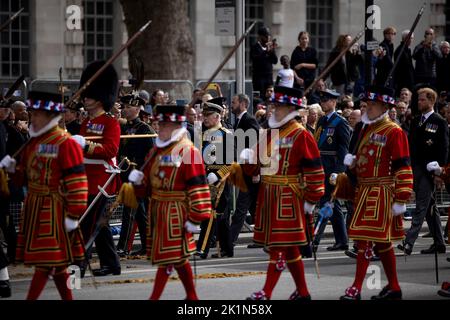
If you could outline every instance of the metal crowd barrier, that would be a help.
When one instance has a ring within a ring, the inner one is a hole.
[[[450,196],[445,189],[438,189],[436,193],[436,197],[437,207],[441,209],[445,209],[450,207]],[[23,205],[23,202],[11,202],[10,205],[10,212],[11,212],[16,230],[18,230],[20,216]],[[110,219],[110,223],[111,227],[120,227],[122,222],[123,205],[119,205],[113,213]],[[408,203],[406,207],[410,210],[415,209],[415,198],[414,192]],[[107,209],[108,210],[110,205],[115,201],[115,197],[108,200]],[[444,212],[446,213],[441,215],[441,220],[447,220],[447,211]],[[345,210],[345,206],[343,209]]]

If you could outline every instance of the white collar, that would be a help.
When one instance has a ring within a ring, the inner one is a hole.
[[[237,120],[240,120],[245,113],[247,113],[247,110],[245,110],[237,116]]]
[[[267,47],[264,47],[260,41],[258,41],[258,43],[262,49],[262,50],[267,51]]]
[[[368,125],[373,124],[382,120],[389,115],[388,114],[389,111],[386,111],[386,112],[375,119],[374,120],[370,120],[367,115],[367,112],[362,115],[361,120],[364,124]]]
[[[158,148],[164,148],[171,144],[180,140],[186,134],[187,130],[187,129],[183,127],[175,130],[174,130],[170,139],[166,141],[161,141],[159,137],[156,138],[155,143]]]
[[[430,116],[434,113],[434,110],[429,111],[428,113],[424,114],[421,115],[425,117],[425,122],[429,117]]]
[[[276,122],[274,114],[269,118],[269,127],[272,129],[276,129],[281,127],[290,121],[298,116],[300,116],[299,110],[294,110],[296,111],[293,111],[284,117],[281,121],[277,122]]]
[[[57,116],[49,121],[50,122],[38,131],[36,132],[34,129],[32,123],[30,126],[29,133],[31,138],[39,137],[52,129],[56,126],[57,126],[62,117],[63,116],[59,115]]]

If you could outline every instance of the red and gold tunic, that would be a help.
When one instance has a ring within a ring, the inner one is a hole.
[[[88,191],[82,151],[78,144],[69,135],[59,128],[55,127],[42,135],[31,139],[22,154],[18,168],[16,180],[27,181],[28,191],[22,214],[17,244],[17,261],[29,265],[52,267],[59,266],[66,266],[74,262],[84,260],[84,249],[80,232],[76,231],[70,234],[66,231],[64,223],[65,217],[77,220],[86,209]]]
[[[106,172],[107,169],[111,169],[113,165],[116,165],[116,157],[118,153],[120,141],[120,126],[117,120],[104,112],[97,117],[85,119],[81,126],[80,135],[85,136],[102,136],[102,139],[90,141],[88,139],[84,151],[86,173],[88,177],[89,195],[96,195],[99,191],[97,186],[103,186],[110,176],[112,172]],[[105,190],[110,194],[116,193],[118,185],[118,179],[115,179]]]
[[[149,208],[149,230],[147,240],[147,252],[153,264],[170,264],[184,261],[196,248],[195,241],[192,234],[185,229],[186,220],[197,223],[210,218],[211,212],[211,205],[209,188],[206,181],[204,164],[200,153],[187,138],[183,139],[164,148],[154,147],[149,154],[150,160],[144,171],[144,180],[145,194],[150,195]],[[141,187],[136,189],[138,196],[143,194],[144,189]]]
[[[260,156],[266,154],[271,157],[271,169],[264,167],[264,161],[262,161],[261,174],[261,183],[258,195],[254,231],[254,242],[270,247],[274,247],[303,245],[307,243],[307,239],[305,227],[307,225],[304,210],[304,200],[314,203],[320,200],[324,193],[324,174],[320,159],[320,153],[313,137],[304,127],[295,120],[292,120],[279,129],[279,136],[272,137],[275,130],[269,130],[265,145],[261,139],[259,143],[263,145]],[[264,150],[273,150],[268,152]]]
[[[397,239],[402,239],[404,235],[401,215],[394,217],[392,213],[392,206],[394,202],[401,203],[406,203],[410,197],[412,192],[413,178],[410,163],[408,140],[402,129],[386,117],[381,120],[368,126],[362,134],[359,146],[356,155],[356,168],[357,184],[355,210],[349,229],[349,237],[356,240],[361,240],[383,242],[390,242]]]

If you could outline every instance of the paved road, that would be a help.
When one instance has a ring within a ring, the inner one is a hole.
[[[268,256],[260,249],[248,249],[244,243],[235,247],[235,257],[229,258],[200,260],[197,258],[195,262],[198,276],[197,287],[199,298],[205,300],[243,300],[252,292],[262,289],[264,282]],[[94,288],[90,275],[81,280],[81,290],[74,290],[74,298],[84,300],[143,300],[148,298],[152,287],[156,269],[145,259],[137,260],[122,260],[122,275],[97,278],[98,288]],[[320,300],[336,300],[352,282],[355,269],[355,260],[348,258],[341,252],[327,252],[325,248],[331,244],[331,239],[323,239],[318,254],[320,273],[320,280],[316,276],[313,259],[305,259],[306,278],[313,299]],[[405,260],[398,250],[397,264],[399,278],[405,299],[419,299],[423,300],[442,299],[436,293],[440,285],[436,284],[434,269],[434,255],[422,255],[418,252],[431,244],[431,240],[426,238],[419,238],[412,255]],[[25,298],[30,282],[32,269],[16,266],[10,266],[13,290],[13,295],[10,299],[21,300]],[[273,299],[286,300],[295,288],[289,272],[285,270],[273,294]],[[162,297],[163,300],[179,300],[184,298],[184,290],[175,273],[167,286]],[[450,263],[445,260],[449,255],[440,254],[439,258],[440,282],[445,280],[450,281]],[[51,280],[40,298],[46,300],[59,299],[59,296]],[[380,271],[381,277],[381,287],[387,283],[380,261],[370,264],[375,266],[375,272]],[[366,282],[362,295],[363,299],[370,299],[370,296],[378,293],[379,289],[368,289]],[[212,248],[211,253],[216,251]]]

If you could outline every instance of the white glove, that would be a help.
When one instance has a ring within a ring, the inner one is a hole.
[[[141,171],[134,169],[130,172],[130,173],[128,177],[128,181],[134,184],[135,185],[141,185],[144,177],[144,173]]]
[[[439,176],[441,175],[443,170],[442,169],[439,165],[438,162],[434,161],[429,163],[428,163],[426,167],[429,172],[433,171],[435,175]]]
[[[354,164],[354,162],[356,158],[356,156],[351,154],[347,154],[344,158],[344,162],[343,160],[344,165],[349,166],[347,167],[352,167]]]
[[[392,208],[393,217],[394,216],[398,216],[406,212],[406,205],[407,204],[403,203],[394,202]]]
[[[332,173],[329,178],[329,183],[332,185],[336,185],[336,183],[338,175],[337,173]]]
[[[246,148],[247,149],[243,149],[240,154],[240,160],[244,163],[248,163],[246,164],[253,162],[254,156],[254,150]]]
[[[79,223],[78,220],[75,220],[68,217],[66,217],[65,220],[65,228],[67,232],[70,232],[74,230],[78,227]]]
[[[73,135],[72,138],[73,139],[80,145],[82,149],[84,149],[86,145],[86,140],[83,136],[79,135]]]
[[[194,224],[188,220],[187,220],[185,224],[185,228],[188,232],[193,233],[198,231],[198,226]]]
[[[218,181],[219,179],[216,174],[215,174],[211,172],[212,173],[209,173],[207,177],[208,183],[208,184],[212,185]]]
[[[255,183],[255,184],[260,182],[261,178],[261,176],[259,175],[255,176],[252,176],[252,182]]]
[[[10,173],[14,173],[15,172],[15,168],[17,163],[16,160],[8,155],[6,155],[0,162],[0,168],[5,168],[6,171]]]
[[[305,214],[309,215],[312,214],[313,211],[315,207],[315,204],[313,204],[307,201],[305,201],[304,204],[304,208]]]

